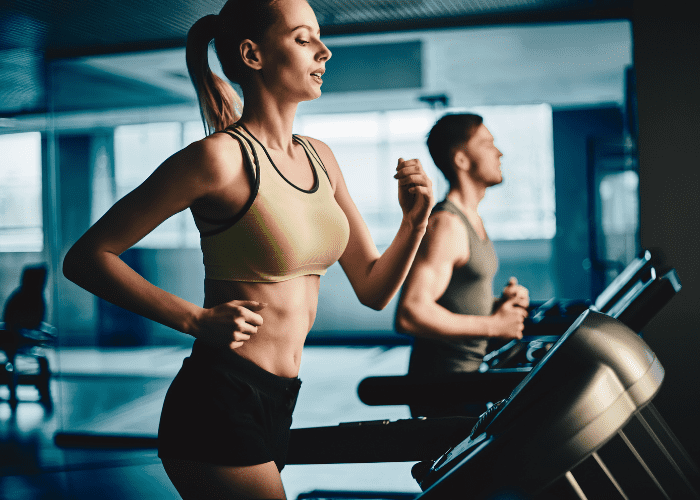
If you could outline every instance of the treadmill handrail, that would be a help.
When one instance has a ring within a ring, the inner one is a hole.
[[[445,376],[430,378],[409,375],[399,376],[384,376],[368,377],[362,380],[358,386],[358,396],[363,403],[371,406],[390,405],[410,405],[414,404],[439,405],[452,400],[457,393],[461,402],[469,402],[480,403],[486,401],[496,401],[507,397],[511,392],[525,377],[532,368],[525,368],[493,370],[483,373],[475,372],[450,374]]]
[[[646,249],[641,255],[628,264],[622,272],[599,294],[594,303],[597,310],[606,314],[611,307],[617,303],[622,295],[626,292],[636,276],[643,271],[645,267],[649,266],[651,262],[651,253]]]

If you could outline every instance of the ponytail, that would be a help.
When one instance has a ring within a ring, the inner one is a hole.
[[[208,62],[208,45],[217,33],[219,23],[216,15],[207,15],[196,22],[188,32],[186,46],[186,60],[189,74],[197,94],[200,111],[206,135],[226,128],[236,122],[240,117],[243,105],[240,98],[231,85],[226,82],[212,72]]]

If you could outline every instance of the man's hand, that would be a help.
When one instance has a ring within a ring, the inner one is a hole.
[[[527,309],[516,303],[517,298],[511,298],[502,302],[491,316],[492,321],[490,331],[490,336],[505,339],[519,339],[523,338],[524,320],[528,314]]]
[[[503,291],[502,296],[499,302],[502,303],[512,299],[516,305],[527,309],[529,306],[529,292],[524,286],[520,285],[515,277],[511,277]]]

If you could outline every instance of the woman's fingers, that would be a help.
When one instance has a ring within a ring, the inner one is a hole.
[[[262,309],[268,305],[264,302],[255,301],[251,300],[234,300],[229,302],[229,304],[242,306],[252,311],[258,311]]]
[[[235,316],[241,318],[246,322],[256,326],[262,326],[263,322],[262,316],[256,312],[261,310],[268,305],[265,303],[254,301],[247,301],[235,300],[228,303],[235,311]]]
[[[431,188],[426,186],[413,186],[408,189],[409,192],[413,194],[421,194],[426,197],[430,196],[432,192]]]
[[[257,313],[268,305],[262,302],[247,300],[234,300],[209,309],[206,329],[209,332],[205,334],[209,341],[217,345],[225,344],[234,349],[240,347],[254,335],[263,324],[263,317]]]
[[[397,179],[400,179],[407,176],[416,175],[423,176],[427,178],[425,172],[420,164],[417,165],[407,166],[397,171],[393,177]]]
[[[250,339],[251,335],[249,334],[238,331],[236,331],[233,336],[233,340],[236,341],[245,341]]]
[[[426,222],[432,205],[432,182],[423,169],[418,159],[405,160],[399,158],[394,178],[398,180],[399,196],[399,203],[405,215],[415,224],[422,224]]]
[[[414,159],[404,160],[403,158],[399,158],[396,170],[399,170],[405,166],[420,165],[420,160],[416,159]]]
[[[251,325],[258,326],[263,326],[263,320],[262,316],[258,314],[247,309],[243,308],[241,312],[241,318],[247,323]]]
[[[399,185],[403,186],[407,184],[413,184],[427,186],[429,181],[427,175],[418,173],[410,174],[399,177],[397,177]]]
[[[234,321],[234,333],[239,332],[243,333],[248,335],[257,333],[259,325],[255,325],[249,322],[242,318],[236,318]]]
[[[419,194],[430,197],[432,193],[432,184],[430,179],[424,171],[419,160],[415,159],[406,161],[400,159],[397,168],[397,172],[393,177],[398,180],[398,184],[400,188],[404,188],[408,192],[412,194]]]

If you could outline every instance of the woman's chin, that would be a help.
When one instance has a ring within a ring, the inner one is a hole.
[[[312,91],[308,100],[313,100],[317,99],[322,95],[322,91],[320,86],[316,89],[315,89]]]
[[[294,92],[288,94],[288,99],[298,102],[312,101],[318,99],[322,94],[320,87],[313,89],[306,89],[302,92]]]

